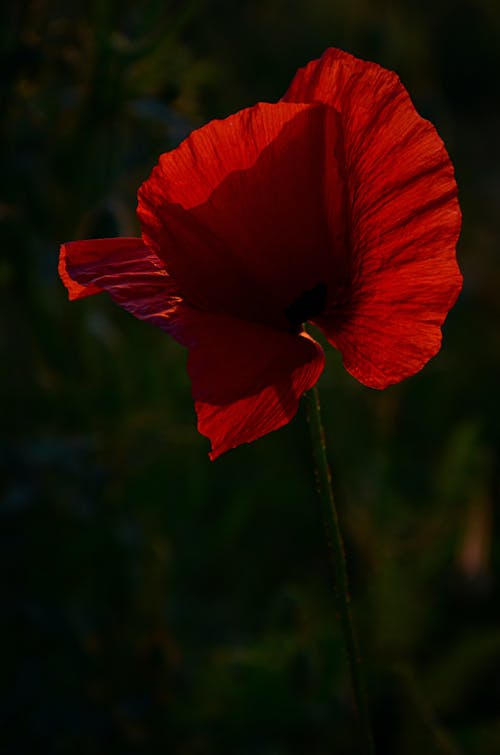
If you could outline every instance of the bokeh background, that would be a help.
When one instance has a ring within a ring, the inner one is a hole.
[[[161,332],[130,317],[102,296],[69,304],[56,272],[59,243],[67,239],[136,234],[135,193],[161,153],[174,146],[196,126],[261,100],[274,101],[283,94],[296,69],[334,45],[398,71],[420,111],[437,125],[455,164],[464,218],[458,257],[465,276],[465,289],[446,324],[443,351],[416,377],[380,393],[364,388],[347,375],[332,348],[320,385],[353,589],[353,604],[366,663],[379,753],[499,755],[500,749],[499,379],[500,375],[499,146],[500,7],[495,0],[286,0],[225,1],[34,0],[7,4],[1,23],[1,234],[2,384],[0,554],[2,655],[1,753],[20,755],[157,755],[350,755],[358,752],[346,668],[332,598],[329,566],[314,483],[303,407],[289,427],[209,463],[207,442],[196,430],[183,349]]]

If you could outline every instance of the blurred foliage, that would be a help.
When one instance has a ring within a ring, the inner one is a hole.
[[[302,409],[289,427],[210,464],[206,440],[197,435],[183,348],[99,297],[69,305],[56,273],[59,242],[78,237],[136,234],[135,192],[162,152],[176,145],[194,126],[260,100],[279,99],[296,69],[330,46],[338,46],[397,70],[421,112],[436,123],[455,162],[465,220],[459,251],[465,289],[446,325],[443,351],[419,376],[380,394],[361,387],[343,371],[339,356],[330,349],[321,388],[352,580],[354,606],[366,662],[380,754],[455,753],[494,755],[500,752],[500,615],[498,495],[499,489],[500,264],[499,259],[500,6],[493,0],[329,0],[181,1],[162,2],[25,0],[5,7],[0,27],[2,160],[0,302],[2,310],[1,553],[3,654],[2,753],[231,755],[352,754],[358,752],[346,668],[332,601],[329,570]]]

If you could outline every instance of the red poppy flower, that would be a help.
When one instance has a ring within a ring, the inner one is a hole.
[[[325,364],[321,347],[304,331],[303,323],[311,320],[342,353],[346,370],[367,386],[381,389],[416,373],[440,349],[442,324],[462,285],[454,251],[461,223],[452,163],[433,125],[419,116],[396,74],[332,48],[297,73],[285,97],[277,104],[258,104],[193,132],[178,148],[161,156],[149,179],[139,189],[138,211],[143,237],[70,242],[61,247],[60,273],[72,299],[106,290],[127,311],[164,329],[189,350],[188,366],[200,431],[212,440],[211,458],[282,426],[295,415],[301,395],[316,383]]]

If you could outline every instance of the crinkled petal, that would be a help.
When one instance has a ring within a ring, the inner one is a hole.
[[[348,286],[328,305],[328,309],[317,322],[332,343],[341,350],[346,368],[360,381],[372,387],[382,388],[415,373],[439,350],[441,339],[440,327],[461,289],[462,278],[456,260],[455,249],[460,230],[461,219],[453,168],[445,148],[432,124],[420,117],[397,76],[375,64],[359,60],[340,50],[327,50],[320,60],[314,61],[297,73],[283,100],[293,102],[322,102],[336,108],[342,125],[350,216],[350,237],[352,260],[352,276]]]
[[[68,292],[69,300],[75,300],[99,293],[102,291],[96,286],[91,284],[85,285],[80,284],[76,279],[72,278],[68,270],[68,248],[70,244],[82,242],[68,242],[68,244],[61,244],[60,251],[58,269],[59,275]]]
[[[145,241],[163,260],[186,300],[197,307],[287,329],[286,308],[305,291],[336,276],[332,257],[344,255],[346,230],[343,181],[340,172],[337,113],[324,105],[279,104],[260,104],[231,116],[223,121],[214,121],[194,132],[176,149],[164,155],[140,190],[138,211]]]
[[[68,290],[70,299],[75,299],[105,291],[112,297],[114,301],[137,318],[150,321],[154,324],[174,334],[176,320],[175,315],[180,303],[174,284],[164,269],[160,260],[144,244],[141,238],[110,238],[70,242],[61,245],[59,271],[62,279]]]

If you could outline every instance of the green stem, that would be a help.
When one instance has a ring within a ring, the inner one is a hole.
[[[325,527],[333,566],[335,590],[343,638],[348,659],[354,699],[360,722],[360,733],[363,740],[363,754],[374,755],[375,751],[367,699],[361,658],[351,613],[348,579],[344,549],[333,493],[331,476],[326,453],[326,446],[321,414],[318,389],[315,385],[306,395],[308,420],[309,424],[319,492],[322,504]]]

